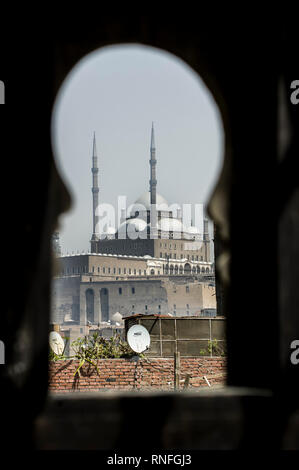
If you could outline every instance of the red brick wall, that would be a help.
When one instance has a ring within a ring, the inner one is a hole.
[[[127,390],[140,389],[144,390],[151,389],[157,389],[170,390],[174,388],[174,361],[170,358],[153,358],[149,359],[143,359],[136,362],[126,359],[102,359],[97,361],[100,375],[98,375],[94,366],[85,363],[80,370],[82,377],[74,377],[74,373],[79,364],[77,360],[50,362],[49,369],[49,391],[54,392],[85,391],[95,391],[103,389],[120,389]],[[205,375],[211,386],[217,385],[225,383],[226,373],[226,359],[222,357],[214,357],[186,358],[181,358],[180,366],[181,372],[181,388],[183,388],[186,374],[190,375],[189,388],[206,387],[208,386],[204,378]]]

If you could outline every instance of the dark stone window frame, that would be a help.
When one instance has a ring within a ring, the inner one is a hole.
[[[218,104],[224,121],[228,148],[232,153],[230,161],[233,167],[235,178],[231,188],[230,200],[232,204],[229,209],[230,233],[235,243],[231,246],[232,264],[230,272],[230,292],[233,288],[240,296],[243,291],[239,279],[241,271],[244,276],[243,282],[247,287],[253,273],[249,266],[247,273],[242,267],[242,256],[241,242],[250,241],[244,230],[246,226],[242,215],[240,219],[240,206],[245,197],[246,185],[241,186],[239,181],[245,174],[245,169],[236,157],[242,155],[242,162],[251,161],[246,170],[248,180],[252,171],[253,161],[260,157],[258,183],[267,174],[272,176],[273,167],[267,155],[276,154],[276,148],[272,142],[269,130],[272,123],[265,122],[261,126],[263,133],[259,134],[259,125],[266,109],[276,123],[275,98],[273,91],[277,70],[267,75],[271,83],[267,93],[259,96],[259,89],[251,75],[246,111],[242,110],[237,101],[242,94],[241,85],[237,82],[229,83],[225,75],[227,69],[231,68],[231,77],[236,62],[240,70],[240,64],[233,56],[226,34],[222,35],[223,41],[213,50],[213,34],[209,35],[209,41],[205,41],[205,28],[194,27],[186,28],[182,36],[180,27],[184,30],[184,22],[180,20],[175,25],[177,29],[177,42],[169,41],[167,32],[172,31],[172,25],[168,23],[161,25],[158,20],[155,26],[145,18],[145,28],[122,26],[122,21],[114,20],[118,26],[110,36],[110,29],[103,19],[99,27],[100,33],[95,32],[82,41],[75,35],[69,35],[67,41],[62,39],[56,49],[59,58],[56,70],[55,85],[57,91],[64,77],[83,56],[102,45],[124,43],[128,41],[139,42],[170,51],[193,66],[209,87]],[[236,304],[236,300],[229,298],[230,306],[228,318],[228,340],[229,346],[228,383],[235,385],[242,385],[251,387],[263,386],[273,388],[273,380],[281,377],[281,371],[276,358],[277,325],[278,321],[275,301],[270,301],[259,324],[261,331],[267,332],[270,324],[270,331],[268,348],[276,355],[266,368],[264,362],[259,363],[257,351],[250,349],[250,333],[245,331],[241,340],[239,336],[243,319]],[[277,252],[275,243],[271,241],[267,250],[266,263],[271,280],[266,279],[266,284],[275,285],[275,270],[268,254],[271,248],[273,257]],[[250,140],[246,140],[245,129],[250,129],[251,135],[266,137],[259,140],[259,145],[256,149],[256,156],[252,151]],[[249,34],[250,38],[250,51],[256,51],[255,67],[258,71],[257,62],[261,65],[259,79],[262,75],[262,60],[258,62],[259,56],[255,37]],[[278,208],[282,213],[286,205],[287,197],[287,185],[282,177],[281,190],[283,194]],[[270,204],[266,204],[263,208],[267,207],[266,220],[269,224],[268,228],[273,229],[273,210]],[[252,120],[251,107],[255,105],[257,97],[261,106],[260,112]],[[281,176],[288,174],[289,157],[282,169]],[[297,323],[292,319],[292,307],[284,311],[296,327]],[[269,177],[267,190],[269,195],[275,195]],[[290,383],[298,384],[289,373],[286,387],[290,387]],[[226,67],[221,67],[221,54],[225,49],[225,53]],[[237,354],[242,346],[243,371]],[[196,47],[191,45],[198,43],[203,49],[204,54],[198,54]],[[254,203],[258,202],[258,184],[255,185]],[[221,24],[217,25],[224,34],[229,30],[228,25],[223,21],[225,30],[221,30]],[[250,304],[244,306],[244,315],[248,314]],[[227,238],[221,241],[226,246],[231,244]],[[252,363],[256,364],[254,373],[250,371]],[[257,213],[257,225],[263,219]],[[292,189],[291,178],[287,179],[289,185]],[[271,56],[267,65],[271,68]],[[246,64],[242,61],[242,65],[246,71]],[[248,213],[246,213],[246,224],[248,224]],[[254,36],[261,38],[258,32]],[[254,179],[250,180],[250,188]],[[243,34],[244,28],[238,33]],[[290,150],[291,157],[294,149]]]

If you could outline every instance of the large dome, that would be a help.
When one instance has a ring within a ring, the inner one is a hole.
[[[140,204],[144,206],[146,210],[150,210],[151,209],[150,198],[150,192],[148,191],[144,193],[134,202],[134,205]],[[168,203],[166,199],[164,197],[157,193],[156,196],[156,201],[157,209],[160,210],[168,211]],[[163,207],[158,207],[161,206]]]

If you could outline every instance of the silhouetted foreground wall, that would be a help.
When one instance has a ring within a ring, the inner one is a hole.
[[[49,366],[49,391],[54,392],[87,391],[96,391],[102,389],[125,389],[129,390],[140,389],[145,390],[150,388],[166,390],[174,389],[174,360],[170,358],[159,358],[157,359],[143,359],[136,361],[125,359],[102,359],[97,361],[99,372],[99,376],[94,366],[87,363],[80,369],[80,377],[74,374],[79,365],[79,361],[65,361],[51,362]],[[223,357],[200,357],[196,358],[182,358],[180,362],[180,385],[183,389],[187,373],[189,376],[189,388],[202,387],[208,387],[207,379],[211,386],[224,384],[226,379],[226,359]]]

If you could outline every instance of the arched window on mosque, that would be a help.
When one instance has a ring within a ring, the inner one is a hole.
[[[86,317],[88,322],[94,323],[94,292],[92,289],[88,289],[86,292]]]

